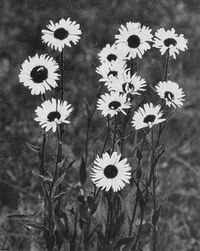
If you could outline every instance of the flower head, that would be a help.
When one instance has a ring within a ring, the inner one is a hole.
[[[159,82],[157,86],[155,87],[157,92],[160,97],[160,98],[165,99],[166,105],[176,107],[176,104],[179,108],[180,107],[184,104],[183,103],[185,95],[183,91],[179,86],[177,83],[170,81],[166,81],[168,82]]]
[[[99,60],[100,58],[101,63],[111,63],[115,61],[119,61],[124,60],[126,55],[124,55],[123,51],[121,51],[118,47],[117,49],[116,44],[113,44],[111,47],[110,44],[107,44],[101,51],[98,55],[99,55]]]
[[[91,179],[94,184],[98,187],[100,187],[105,190],[108,191],[112,188],[114,192],[116,192],[120,190],[124,187],[127,182],[128,184],[131,177],[131,168],[129,164],[127,162],[127,158],[125,158],[121,160],[121,154],[118,155],[117,152],[113,152],[111,156],[107,153],[103,154],[101,159],[98,155],[94,163],[94,165],[91,172]]]
[[[164,27],[157,30],[157,31],[155,34],[154,42],[153,47],[159,48],[162,56],[166,51],[169,51],[169,55],[176,59],[176,54],[179,54],[179,51],[185,51],[187,48],[187,44],[188,40],[184,38],[183,34],[178,35],[177,33],[176,35],[174,28],[173,28],[170,30],[165,31]]]
[[[42,94],[46,92],[46,90],[51,90],[51,87],[56,87],[57,85],[56,80],[58,80],[58,78],[59,74],[57,72],[59,68],[58,64],[52,58],[45,55],[38,56],[38,54],[35,55],[35,56],[24,61],[22,65],[22,69],[20,71],[19,78],[20,82],[21,82],[30,89],[31,89],[31,94],[33,95],[37,95]]]
[[[80,29],[80,25],[75,22],[76,21],[71,21],[69,17],[66,21],[63,17],[60,21],[54,24],[51,20],[50,23],[47,27],[50,30],[42,30],[42,38],[43,42],[47,43],[51,48],[55,48],[61,52],[63,49],[65,45],[69,47],[71,47],[71,43],[77,44],[78,40],[79,40],[82,33]]]
[[[123,72],[129,70],[127,69],[126,68],[126,62],[124,61],[115,61],[111,63],[101,63],[103,64],[98,67],[97,66],[96,72],[102,76],[102,78],[98,81],[103,82],[105,82],[106,86],[109,82],[112,82],[116,80],[118,76],[122,74]]]
[[[70,104],[69,105],[67,101],[61,101],[53,98],[50,100],[48,100],[42,103],[40,108],[39,106],[35,111],[37,116],[35,119],[36,122],[37,120],[42,128],[46,128],[46,131],[49,131],[51,128],[54,133],[56,131],[57,125],[63,123],[68,124],[70,123],[67,119],[69,116],[72,110],[72,108]]]
[[[151,128],[153,125],[158,124],[166,120],[162,118],[163,114],[164,113],[160,111],[160,107],[159,105],[155,106],[151,103],[148,104],[144,104],[144,108],[142,108],[140,107],[134,114],[132,120],[132,126],[135,127],[136,130],[147,127]]]
[[[118,47],[120,49],[125,51],[128,58],[128,59],[137,57],[142,58],[142,56],[145,52],[146,51],[151,48],[149,42],[151,42],[153,37],[151,33],[151,29],[145,26],[141,26],[141,24],[139,23],[129,22],[125,25],[127,26],[121,25],[121,26],[119,30],[120,34],[115,36],[117,40],[116,43]]]
[[[107,84],[110,91],[112,90],[125,93],[127,94],[136,95],[140,95],[140,91],[145,91],[146,83],[146,81],[142,78],[141,77],[136,75],[136,72],[135,74],[131,76],[130,71],[125,71],[117,77],[116,81],[111,82]]]
[[[127,100],[127,96],[125,94],[121,94],[118,92],[112,92],[109,94],[107,93],[101,96],[97,103],[97,109],[102,111],[103,116],[105,117],[108,115],[110,115],[112,117],[120,112],[124,113],[122,114],[126,114],[127,113],[123,110],[130,108],[130,104]]]

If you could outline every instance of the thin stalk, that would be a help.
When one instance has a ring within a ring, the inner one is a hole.
[[[114,132],[113,139],[112,152],[114,152],[115,145],[116,141],[116,134],[117,122],[117,118],[115,114],[114,117]]]
[[[169,64],[169,60],[170,56],[169,55],[169,51],[167,51],[166,60],[165,64],[165,68],[164,72],[163,81],[166,81],[167,79],[168,70]]]
[[[110,123],[109,116],[107,116],[107,133],[106,138],[104,142],[104,143],[101,153],[103,153],[104,152],[109,138],[110,132]]]

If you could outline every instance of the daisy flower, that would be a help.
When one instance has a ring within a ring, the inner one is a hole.
[[[136,75],[136,72],[135,74],[131,76],[130,71],[126,71],[128,72],[124,72],[118,76],[116,81],[108,83],[108,89],[120,92],[123,92],[127,94],[138,95],[140,95],[139,91],[145,91],[146,83],[146,81],[142,78],[141,77]]]
[[[63,17],[60,21],[54,24],[51,20],[50,23],[47,27],[50,30],[42,30],[42,38],[43,42],[48,44],[51,48],[55,48],[61,52],[63,49],[65,45],[71,47],[71,43],[77,44],[78,40],[79,40],[82,33],[80,29],[80,25],[75,22],[76,21],[71,21],[69,17],[66,21]]]
[[[67,101],[61,101],[53,98],[50,100],[48,100],[42,103],[40,108],[39,106],[35,111],[37,116],[35,119],[36,122],[37,120],[42,128],[47,128],[44,130],[49,131],[51,128],[54,133],[56,131],[57,125],[63,123],[68,124],[70,123],[67,119],[69,116],[72,110],[72,108],[70,104],[69,105]]]
[[[130,102],[127,102],[127,96],[118,92],[113,92],[113,91],[109,94],[107,93],[101,96],[101,97],[97,102],[97,109],[102,111],[103,116],[105,117],[108,115],[110,115],[112,117],[118,114],[118,112],[123,112],[121,113],[125,114],[127,113],[123,110],[130,108]]]
[[[113,152],[111,156],[107,153],[103,154],[101,159],[98,155],[94,163],[94,165],[91,172],[91,179],[94,184],[98,187],[100,187],[105,190],[108,191],[112,188],[114,192],[116,192],[122,189],[129,181],[131,177],[131,168],[129,164],[127,162],[127,158],[125,158],[121,160],[121,154],[118,155],[117,152]]]
[[[97,66],[96,72],[101,75],[101,79],[98,81],[103,82],[105,82],[106,86],[109,82],[115,81],[119,75],[123,73],[123,72],[129,70],[127,69],[126,68],[126,62],[124,61],[113,61],[112,63],[108,63],[104,62],[103,64],[98,67]]]
[[[153,47],[159,48],[162,56],[166,51],[169,51],[169,55],[176,59],[176,54],[179,54],[179,50],[181,51],[185,51],[187,48],[187,44],[188,40],[184,38],[183,34],[178,35],[177,33],[176,35],[174,28],[173,28],[170,30],[165,31],[164,27],[157,30],[157,31],[155,34],[154,42]]]
[[[166,120],[164,119],[162,119],[163,112],[160,111],[160,107],[159,105],[155,106],[151,103],[147,104],[144,104],[144,108],[142,108],[140,107],[134,114],[132,119],[132,123],[133,127],[135,127],[136,130],[147,127],[151,128],[153,125],[158,124]]]
[[[111,47],[110,44],[107,44],[101,51],[98,55],[101,62],[102,63],[107,62],[105,63],[110,63],[114,61],[119,61],[124,60],[126,55],[124,55],[123,51],[121,51],[118,47],[117,49],[116,44],[113,44]]]
[[[166,105],[176,107],[176,104],[179,108],[180,107],[184,104],[183,103],[185,95],[181,87],[180,89],[179,86],[177,83],[170,81],[166,81],[168,82],[159,82],[157,86],[155,87],[157,92],[160,97],[160,98],[165,99]]]
[[[46,90],[51,90],[51,87],[56,87],[57,85],[56,80],[58,80],[59,73],[58,75],[57,71],[59,70],[59,66],[58,65],[54,59],[45,55],[38,56],[38,54],[35,55],[35,56],[24,61],[22,65],[22,69],[20,71],[19,77],[19,81],[21,82],[30,89],[31,89],[31,94],[33,95],[37,95],[42,94],[46,92]]]
[[[149,42],[151,42],[153,37],[151,33],[151,29],[145,26],[141,26],[141,24],[140,23],[128,22],[125,27],[123,24],[119,29],[120,34],[115,36],[117,40],[116,43],[118,47],[120,49],[125,51],[128,58],[128,59],[137,57],[142,58],[142,56],[145,52],[146,51],[151,48]]]

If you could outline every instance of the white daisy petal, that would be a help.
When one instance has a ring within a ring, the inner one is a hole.
[[[71,105],[68,104],[67,101],[62,102],[53,98],[50,100],[48,100],[42,103],[40,108],[39,106],[35,111],[37,116],[35,119],[35,121],[39,122],[39,123],[42,128],[46,128],[46,131],[50,131],[48,130],[52,129],[54,133],[55,132],[58,124],[65,123],[71,123],[67,119],[72,111],[72,109]]]
[[[132,119],[132,126],[135,127],[136,130],[147,127],[151,128],[153,125],[158,124],[166,120],[163,118],[162,117],[163,113],[160,111],[160,107],[159,105],[154,107],[152,103],[148,103],[150,104],[144,104],[144,108],[141,108],[141,107],[136,111],[135,112]]]
[[[57,85],[56,80],[60,79],[59,78],[59,74],[57,72],[59,68],[58,64],[54,60],[54,59],[46,55],[37,56],[39,55],[37,53],[33,58],[29,57],[29,59],[24,61],[22,65],[22,69],[20,71],[19,77],[19,81],[21,82],[31,90],[31,94],[34,95],[44,94],[47,90],[51,90],[52,86],[54,89]]]
[[[162,55],[167,51],[169,51],[169,55],[176,59],[176,54],[179,54],[179,51],[184,51],[188,48],[187,47],[188,40],[184,38],[183,34],[180,35],[176,34],[174,29],[173,28],[170,30],[165,31],[165,29],[164,28],[159,28],[155,34],[155,37],[153,41],[154,42],[153,47],[160,49],[161,55]]]
[[[157,86],[155,88],[157,92],[160,97],[160,98],[165,99],[166,105],[170,107],[171,106],[175,107],[175,109],[177,105],[179,107],[183,106],[183,102],[185,99],[184,100],[185,95],[183,91],[179,86],[177,83],[170,81],[166,81],[168,82],[159,82]]]
[[[124,110],[130,108],[130,102],[127,101],[127,97],[125,94],[121,94],[118,92],[111,91],[110,94],[107,93],[101,96],[97,103],[97,109],[102,111],[103,116],[105,117],[108,115],[110,115],[112,117],[120,112],[126,114]]]
[[[65,46],[71,47],[71,43],[76,44],[80,38],[80,36],[82,33],[80,29],[80,25],[78,23],[77,25],[75,21],[72,22],[69,17],[67,20],[63,19],[62,19],[57,23],[54,24],[51,20],[50,23],[47,27],[50,30],[42,30],[42,39],[44,43],[45,43],[53,49],[59,50],[61,52]]]
[[[127,161],[127,159],[124,159],[120,161],[121,155],[116,152],[114,152],[111,156],[106,153],[103,154],[101,159],[98,155],[97,157],[92,168],[90,176],[92,181],[96,186],[101,188],[103,190],[108,191],[112,188],[113,192],[117,192],[120,190],[124,187],[127,182],[128,184],[131,177],[131,168]]]
[[[152,47],[149,44],[152,40],[153,35],[151,33],[151,29],[145,26],[141,26],[141,24],[140,23],[128,22],[126,25],[126,27],[122,25],[119,29],[120,34],[115,36],[117,40],[116,39],[117,48],[122,51],[126,54],[128,59],[137,57],[142,58],[143,54]]]

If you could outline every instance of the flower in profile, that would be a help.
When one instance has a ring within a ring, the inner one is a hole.
[[[187,48],[187,44],[188,40],[184,38],[183,34],[178,35],[177,33],[176,35],[174,28],[173,28],[170,30],[165,31],[164,27],[157,30],[157,31],[155,34],[154,42],[153,47],[159,48],[162,56],[166,51],[169,51],[169,55],[176,59],[176,54],[179,54],[179,51],[185,51]]]
[[[166,81],[168,82],[159,82],[157,86],[155,87],[157,92],[160,97],[160,98],[165,99],[166,105],[176,107],[176,106],[180,107],[183,106],[183,103],[185,95],[183,91],[179,86],[177,83],[170,81]]]
[[[59,68],[58,64],[54,60],[54,59],[45,55],[38,56],[38,54],[35,55],[35,56],[24,61],[22,65],[22,69],[20,71],[19,78],[20,82],[21,82],[30,89],[31,89],[31,94],[33,95],[37,95],[42,94],[46,92],[46,90],[51,90],[51,87],[56,87],[57,85],[56,80],[58,80],[59,75],[57,72]]]
[[[127,113],[123,110],[130,108],[130,102],[127,101],[127,97],[125,94],[121,94],[118,92],[111,91],[110,94],[107,93],[101,96],[97,103],[97,109],[102,111],[103,116],[105,117],[108,115],[110,115],[112,117],[118,114],[118,112],[123,112],[121,113],[125,114]]]
[[[55,48],[61,52],[63,49],[65,45],[69,47],[71,47],[71,43],[77,44],[78,40],[79,40],[82,33],[80,29],[80,25],[75,22],[76,21],[71,21],[69,17],[66,21],[63,17],[60,21],[54,24],[51,20],[50,23],[47,27],[50,30],[42,30],[42,38],[43,42],[47,43],[51,48]]]
[[[146,51],[151,48],[150,44],[148,43],[152,41],[153,34],[152,36],[151,31],[152,30],[145,26],[141,26],[141,24],[140,23],[128,22],[125,27],[123,24],[119,29],[120,34],[115,36],[117,40],[116,43],[118,48],[125,51],[128,59],[137,57],[142,58],[142,56],[145,52]]]
[[[126,68],[126,62],[124,61],[114,61],[111,63],[105,63],[107,62],[102,63],[98,68],[97,66],[96,72],[102,76],[102,78],[98,81],[103,82],[105,82],[106,86],[109,82],[115,81],[119,75],[121,75],[123,72],[129,70],[127,69]]]
[[[35,119],[36,122],[37,120],[42,128],[47,128],[44,130],[49,131],[51,128],[54,133],[56,131],[57,125],[63,123],[68,124],[70,123],[67,119],[69,116],[72,110],[72,108],[70,104],[69,105],[67,101],[61,101],[53,98],[50,100],[48,100],[42,103],[40,108],[39,106],[35,111],[37,116]]]
[[[94,163],[94,165],[91,172],[91,179],[94,184],[98,187],[99,187],[108,191],[112,188],[114,192],[116,192],[124,188],[124,187],[129,181],[131,177],[131,168],[127,161],[127,158],[121,159],[121,154],[117,154],[117,152],[113,152],[111,156],[107,153],[104,153],[101,159],[98,155]]]
[[[136,130],[147,127],[151,128],[152,126],[160,123],[166,120],[163,117],[162,119],[163,114],[164,113],[160,111],[160,107],[159,105],[155,106],[154,107],[152,103],[146,104],[144,104],[144,108],[142,108],[140,107],[134,114],[132,120],[132,126],[135,127]]]
[[[136,75],[136,72],[135,74],[131,76],[130,71],[125,71],[127,72],[124,72],[118,76],[116,81],[108,83],[108,89],[133,95],[140,95],[140,91],[145,91],[146,83],[146,81],[142,78],[141,77]]]
[[[124,55],[123,51],[121,51],[118,47],[117,49],[116,44],[113,44],[111,47],[110,44],[107,44],[101,51],[98,55],[101,62],[102,63],[111,63],[111,62],[124,60],[126,55]]]

